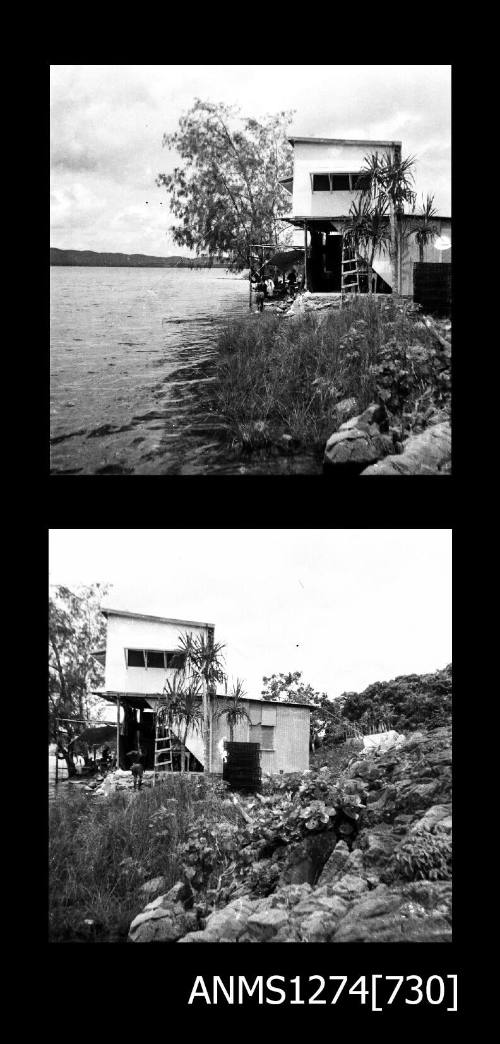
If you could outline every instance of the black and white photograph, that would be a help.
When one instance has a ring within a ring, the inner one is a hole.
[[[49,934],[51,943],[229,943],[233,944],[302,943],[450,943],[452,939],[452,776],[451,529],[116,529],[49,530]]]
[[[451,65],[213,65],[52,65],[50,135],[50,480],[63,476],[321,476],[326,487],[335,477],[451,475]]]

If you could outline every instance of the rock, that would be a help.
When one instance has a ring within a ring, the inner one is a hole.
[[[193,895],[193,891],[189,883],[178,880],[165,895],[164,898],[166,903],[182,903],[185,905],[192,902]]]
[[[326,444],[324,458],[324,463],[328,468],[332,466],[349,466],[350,470],[359,469],[358,473],[369,464],[390,453],[393,448],[393,439],[381,432],[388,430],[387,412],[383,405],[372,404],[360,415],[353,417],[341,425],[337,432],[330,436]]]
[[[325,863],[336,844],[337,840],[335,833],[329,830],[306,839],[293,847],[288,856],[279,878],[279,885],[300,884],[304,882],[313,884],[317,878],[319,870]]]
[[[292,885],[284,887],[280,887],[268,900],[270,906],[279,906],[285,904],[290,908],[307,901],[313,890],[307,882],[300,885]]]
[[[226,907],[213,913],[206,920],[205,931],[217,941],[238,941],[239,936],[245,931],[248,919],[256,909],[257,903],[245,897],[231,901]]]
[[[164,890],[165,886],[165,879],[162,875],[145,882],[140,888],[139,891],[143,896],[156,896]]]
[[[361,470],[373,462],[377,461],[392,449],[392,443],[386,440],[377,429],[372,433],[355,427],[346,430],[342,425],[338,432],[334,434],[328,439],[325,450],[324,461],[326,465],[331,466],[355,465]]]
[[[451,425],[449,421],[444,421],[426,428],[421,434],[410,436],[403,445],[403,450],[401,454],[388,456],[383,460],[368,466],[360,473],[364,475],[371,474],[437,474],[451,471]]]
[[[363,864],[365,869],[368,874],[373,874],[374,871],[381,872],[383,871],[392,855],[397,843],[398,839],[386,824],[381,824],[377,830],[368,830],[364,832],[360,843],[362,843]]]
[[[159,895],[147,904],[144,909],[133,921],[129,930],[129,942],[174,942],[187,932],[198,928],[198,911],[187,912],[184,907],[192,903],[192,890],[186,882],[178,881],[167,893]],[[150,893],[154,892],[159,882],[165,879],[158,877],[145,884],[150,887]],[[144,884],[140,891],[144,891]]]
[[[403,745],[405,741],[405,736],[395,730],[391,730],[381,733],[368,735],[363,737],[363,752],[364,756],[368,752],[382,754],[388,751]]]
[[[326,863],[322,871],[318,880],[318,885],[322,885],[336,880],[340,877],[347,862],[350,854],[348,846],[345,841],[339,841]]]
[[[175,942],[187,933],[197,927],[197,917],[195,913],[185,912],[180,904],[157,905],[158,900],[153,904],[149,904],[147,908],[132,921],[129,931],[128,941],[136,943],[155,942]]]
[[[447,833],[451,832],[452,817],[451,816],[451,804],[432,805],[422,817],[415,822],[410,828],[410,833],[425,831],[434,832],[442,831]]]
[[[365,897],[351,906],[347,915],[341,921],[333,938],[333,942],[372,942],[451,941],[451,887],[449,882],[414,882],[410,885],[390,888],[380,884]],[[425,884],[424,890],[416,887]]]
[[[248,917],[247,926],[247,930],[250,935],[255,941],[262,942],[267,941],[288,923],[289,918],[286,911],[278,908],[267,908]]]
[[[385,406],[381,404],[371,404],[357,419],[357,427],[369,430],[373,425],[377,425],[382,432],[388,431],[388,415]],[[347,423],[353,423],[351,421]]]
[[[355,415],[357,407],[357,399],[350,397],[352,398],[346,398],[335,404],[335,413],[337,421],[342,424],[343,423]]]
[[[337,895],[344,899],[351,900],[355,899],[361,894],[368,889],[367,880],[356,875],[344,874],[338,882],[333,885],[333,894]]]

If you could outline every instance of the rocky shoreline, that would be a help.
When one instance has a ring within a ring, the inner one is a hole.
[[[224,361],[218,375],[225,387],[217,405],[227,425],[232,454],[249,463],[249,471],[268,461],[278,470],[282,461],[309,460],[311,471],[328,475],[425,474],[449,474],[451,470],[451,322],[422,314],[420,307],[408,300],[382,295],[375,298],[354,299],[341,307],[340,295],[315,295],[303,293],[291,301],[268,302],[263,313],[251,314],[247,331],[234,330],[234,349],[229,330],[223,350]],[[280,372],[283,368],[285,381],[297,358],[295,343],[303,354],[309,337],[316,345],[298,368],[297,383],[286,393]],[[324,440],[303,433],[307,411],[301,400],[307,396],[318,415],[316,429],[325,431]],[[257,382],[263,386],[259,397],[252,398],[251,377],[245,367],[250,368],[249,348],[253,358]],[[262,335],[276,341],[276,348],[269,347],[267,360],[263,359]],[[330,337],[336,362],[333,367],[326,350]],[[294,430],[295,414],[301,413],[300,429]],[[348,387],[356,387],[356,394],[344,394]],[[366,405],[366,388],[374,397]],[[242,361],[233,366],[234,354]]]
[[[129,942],[343,942],[451,942],[451,849],[452,827],[451,786],[451,725],[411,733],[393,745],[361,755],[355,750],[340,775],[326,766],[279,780],[261,798],[241,799],[246,826],[239,831],[240,842],[229,888],[218,892],[218,904],[214,910],[201,876],[195,869],[162,895],[162,877],[143,885],[143,894],[151,899],[130,926]]]

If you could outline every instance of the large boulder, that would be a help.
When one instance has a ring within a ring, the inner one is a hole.
[[[175,942],[188,932],[197,928],[198,922],[196,912],[186,912],[181,904],[166,903],[155,900],[154,903],[148,904],[143,912],[136,917],[132,922],[129,930],[128,941],[136,943],[155,942]],[[160,901],[166,898],[159,896]]]
[[[410,437],[403,445],[403,453],[396,455],[389,455],[377,463],[370,463],[360,474],[367,475],[384,474],[389,475],[428,474],[451,473],[451,423],[447,420],[429,427],[421,433]]]
[[[336,834],[332,831],[327,831],[312,836],[293,846],[287,857],[279,878],[279,885],[300,884],[305,882],[312,884],[316,881],[319,871],[324,865],[330,854],[335,847],[337,839]]]
[[[189,884],[179,881],[166,893],[157,897],[146,905],[144,909],[132,922],[129,930],[128,941],[136,943],[151,942],[175,942],[188,932],[194,930],[198,927],[198,916],[197,912],[185,909],[192,904],[192,891]],[[145,884],[154,884],[162,879],[158,878]]]
[[[388,426],[387,414],[384,406],[372,404],[361,414],[341,424],[337,432],[331,435],[326,444],[324,456],[325,471],[333,467],[359,473],[370,464],[391,452],[393,445],[392,437],[387,434]]]
[[[390,887],[382,883],[351,907],[347,915],[342,920],[333,938],[333,942],[417,942],[421,941],[442,942],[451,942],[451,882],[418,882]]]

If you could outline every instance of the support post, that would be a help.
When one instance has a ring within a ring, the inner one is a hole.
[[[117,768],[120,768],[120,698],[117,693],[117,728],[116,745],[117,749],[116,754],[116,762]]]
[[[59,749],[59,720],[60,719],[56,718],[56,755],[55,778],[55,786],[58,782],[58,771]]]
[[[308,279],[307,256],[307,225],[304,220],[304,248],[305,252],[304,259],[304,290],[306,291],[309,289],[308,284]]]

